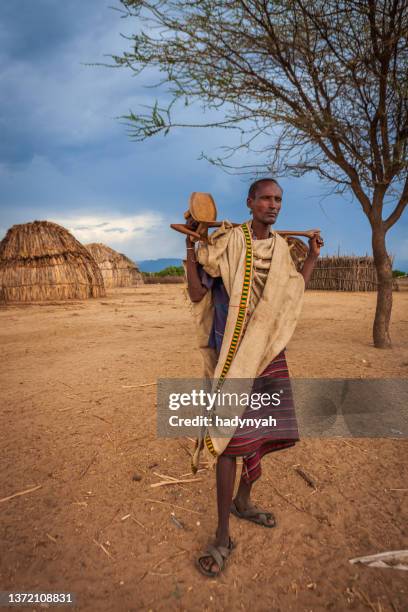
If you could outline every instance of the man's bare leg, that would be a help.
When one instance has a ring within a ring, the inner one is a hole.
[[[236,495],[234,499],[236,506],[239,511],[243,511],[247,509],[251,506],[250,497],[252,487],[252,483],[247,481],[241,476],[239,487]]]
[[[214,542],[214,546],[223,546],[228,548],[230,542],[229,533],[229,519],[236,473],[236,461],[235,457],[230,457],[222,455],[218,457],[216,469],[217,500],[218,514],[218,524],[216,532],[216,538]],[[206,557],[202,559],[201,563],[204,568],[211,571],[218,571],[219,567],[212,557]]]
[[[234,503],[238,512],[243,512],[252,508],[254,508],[254,504],[252,503],[250,498],[252,486],[253,483],[247,481],[241,476],[240,482],[237,493],[234,499]],[[271,525],[275,522],[274,518],[267,518],[266,522]]]

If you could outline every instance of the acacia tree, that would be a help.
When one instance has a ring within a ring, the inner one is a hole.
[[[383,348],[391,345],[389,330],[392,305],[392,264],[386,248],[386,234],[402,215],[408,201],[407,145],[408,139],[408,0],[121,0],[123,17],[136,17],[137,33],[129,37],[132,47],[120,56],[113,56],[116,66],[126,66],[138,74],[151,66],[161,73],[160,83],[167,88],[168,106],[154,102],[147,112],[131,112],[127,117],[134,138],[139,141],[187,124],[177,121],[177,100],[189,104],[197,100],[205,111],[219,111],[215,121],[197,127],[219,127],[238,130],[240,137],[236,147],[229,148],[225,155],[212,161],[231,169],[229,159],[236,149],[249,148],[261,138],[257,169],[272,171],[277,176],[301,176],[314,171],[337,192],[349,191],[361,207],[371,226],[373,255],[378,279],[377,305],[373,327],[374,346]]]

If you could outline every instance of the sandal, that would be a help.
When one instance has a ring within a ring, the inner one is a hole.
[[[196,563],[198,568],[201,573],[209,577],[217,577],[221,573],[225,566],[225,562],[228,558],[235,547],[235,544],[230,537],[228,547],[211,545],[208,547],[204,554],[199,557]],[[209,557],[213,559],[211,566],[215,562],[218,566],[219,570],[213,571],[204,567],[201,562],[204,558],[205,559]]]
[[[233,500],[230,510],[232,514],[239,518],[248,520],[264,527],[271,528],[276,526],[276,520],[273,514],[271,513],[255,507],[255,506],[248,509],[240,512],[237,508],[235,503]],[[272,518],[272,522],[268,522],[268,518],[270,521]]]

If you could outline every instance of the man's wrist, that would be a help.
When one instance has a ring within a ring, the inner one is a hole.
[[[195,249],[194,247],[187,247],[187,261],[189,261],[193,263],[197,263]]]

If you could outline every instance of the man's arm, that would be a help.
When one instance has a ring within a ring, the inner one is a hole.
[[[189,295],[192,302],[197,302],[201,301],[208,290],[202,283],[198,271],[198,263],[195,257],[195,248],[190,236],[187,236],[186,240],[187,258],[186,266],[187,272],[187,282]]]
[[[316,233],[312,238],[309,239],[309,251],[300,274],[301,273],[304,278],[305,283],[305,287],[306,287],[311,277],[314,268],[318,258],[320,254],[320,247],[324,246],[324,242],[322,238]]]

